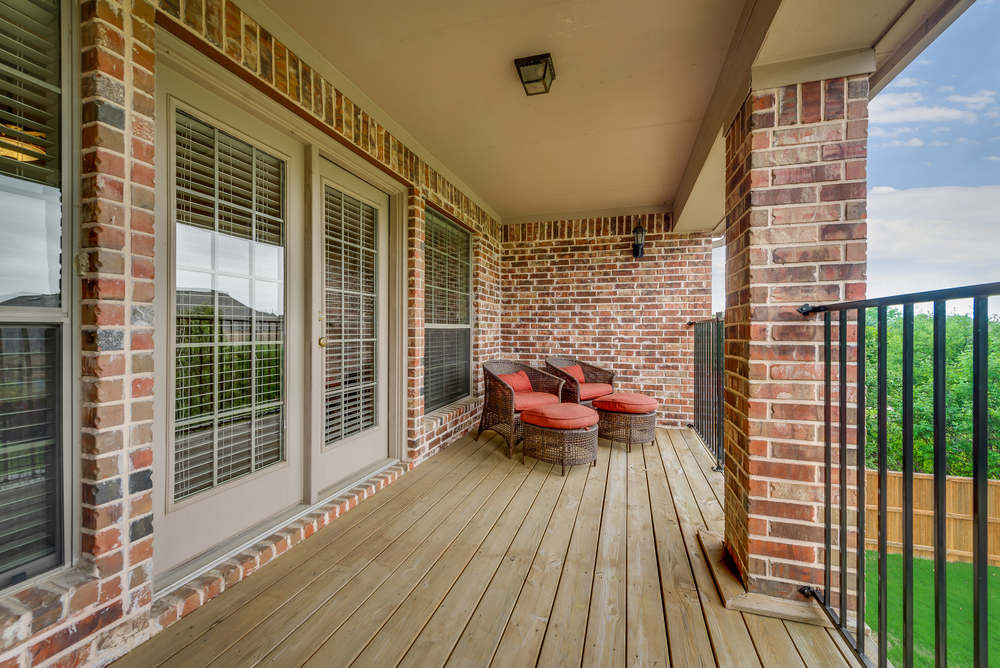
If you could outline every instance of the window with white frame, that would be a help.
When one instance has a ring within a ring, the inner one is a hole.
[[[19,583],[63,562],[62,464],[65,456],[63,369],[67,359],[64,342],[70,319],[61,270],[67,245],[63,232],[64,150],[64,101],[62,93],[65,79],[63,19],[59,0],[0,0],[0,587]]]
[[[425,268],[425,358],[424,367],[425,411],[429,412],[465,397],[471,393],[472,310],[471,305],[471,233],[427,208],[426,217]]]
[[[175,379],[173,500],[187,498],[283,461],[284,365],[285,161],[178,108],[175,119],[176,203],[175,246]]]

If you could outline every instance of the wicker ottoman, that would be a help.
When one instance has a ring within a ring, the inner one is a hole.
[[[593,404],[599,416],[599,436],[610,441],[627,443],[628,452],[631,452],[631,444],[651,442],[655,441],[656,413],[659,404],[655,398],[640,394],[630,393],[615,393],[594,399]]]
[[[563,403],[542,406],[525,410],[520,414],[523,427],[522,464],[526,455],[547,463],[562,465],[562,474],[565,475],[565,465],[596,464],[599,416],[593,409],[574,403]]]

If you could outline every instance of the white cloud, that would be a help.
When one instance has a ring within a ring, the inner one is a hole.
[[[996,281],[1000,281],[1000,263],[995,262],[1000,253],[1000,235],[996,235],[996,211],[1000,209],[1000,186],[966,187],[951,186],[890,191],[872,189],[868,202],[868,297],[876,297]]]
[[[940,92],[951,92],[955,91],[955,87],[951,86],[942,86],[938,88],[939,93]]]
[[[894,187],[884,186],[876,186],[871,188],[870,192],[875,193],[887,193],[898,192]]]
[[[1000,141],[1000,136],[994,136],[996,137],[992,137],[987,141],[991,142]]]
[[[912,77],[904,77],[899,79],[892,82],[889,86],[902,87],[914,87],[926,82],[917,79]]]
[[[869,120],[873,123],[908,123],[931,122],[964,121],[968,123],[976,122],[976,114],[966,111],[949,107],[935,106],[926,106],[919,103],[926,101],[925,96],[915,92],[905,93],[883,93],[877,96],[869,105]]]
[[[917,64],[924,65],[928,65],[933,63],[935,61],[924,59],[916,61]]]
[[[916,131],[909,127],[898,128],[893,130],[888,130],[881,127],[874,127],[869,130],[868,137],[881,137],[890,138],[898,136],[902,134],[912,133]]]
[[[946,98],[947,101],[963,104],[968,108],[974,110],[981,110],[994,103],[994,98],[998,93],[995,91],[982,90],[972,96],[952,95]]]
[[[987,156],[983,158],[984,160],[993,161],[1000,161],[1000,156]]]
[[[932,163],[930,162],[921,162],[922,165],[928,166],[932,166]]]
[[[947,142],[944,142],[936,140],[930,143],[931,147],[932,146],[938,147],[947,145]]]
[[[912,138],[906,141],[896,140],[891,142],[887,142],[881,145],[884,147],[919,147],[924,145],[924,142],[918,138]]]
[[[931,131],[937,133],[942,132],[949,132],[951,129],[947,127],[937,127]]]

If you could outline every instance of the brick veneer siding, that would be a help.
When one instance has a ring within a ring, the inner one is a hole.
[[[475,357],[496,356],[499,349],[499,224],[461,192],[228,0],[83,0],[78,32],[81,45],[82,93],[80,244],[88,262],[81,283],[82,356],[80,389],[82,477],[72,480],[75,498],[82,498],[81,534],[73,539],[81,554],[74,564],[0,599],[0,667],[103,665],[206,602],[283,553],[466,432],[479,405],[475,397],[429,419],[426,438],[422,399],[412,390],[406,412],[409,460],[369,478],[308,516],[285,527],[224,564],[153,603],[152,534],[154,523],[151,488],[153,432],[162,426],[152,413],[152,393],[167,383],[152,365],[153,329],[168,325],[152,308],[155,281],[154,234],[166,231],[154,218],[155,36],[165,27],[253,83],[264,94],[284,101],[286,106],[409,187],[407,256],[408,381],[422,383],[423,211],[427,201],[474,232],[476,315]],[[63,275],[71,276],[71,264],[66,260]]]
[[[802,303],[819,304],[865,297],[866,227],[867,77],[805,83],[752,93],[727,133],[726,396],[726,543],[751,591],[794,598],[801,583],[822,581],[823,425],[823,326],[817,317],[805,318],[795,311]]]
[[[693,420],[693,332],[687,321],[708,318],[711,310],[711,237],[704,234],[670,234],[670,215],[661,214],[505,225],[502,262],[504,267],[502,336],[504,355],[542,367],[547,356],[561,354],[579,357],[616,371],[616,389],[651,394],[660,401],[658,421],[661,425],[683,425]],[[632,230],[640,222],[647,228],[644,258],[632,258]]]

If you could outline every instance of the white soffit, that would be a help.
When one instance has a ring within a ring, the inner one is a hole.
[[[745,0],[505,0],[442,0],[333,3],[322,0],[255,0],[265,5],[433,155],[507,220],[528,217],[540,219],[562,212],[613,211],[625,214],[645,208],[670,209]],[[551,52],[557,77],[549,94],[526,98],[513,65],[513,58]]]
[[[709,232],[715,230],[725,215],[726,165],[726,152],[724,135],[719,133],[699,174],[683,210],[678,217],[673,231],[679,233]]]
[[[914,2],[914,0],[785,0],[780,6],[755,62],[755,67],[805,59],[873,48]]]

